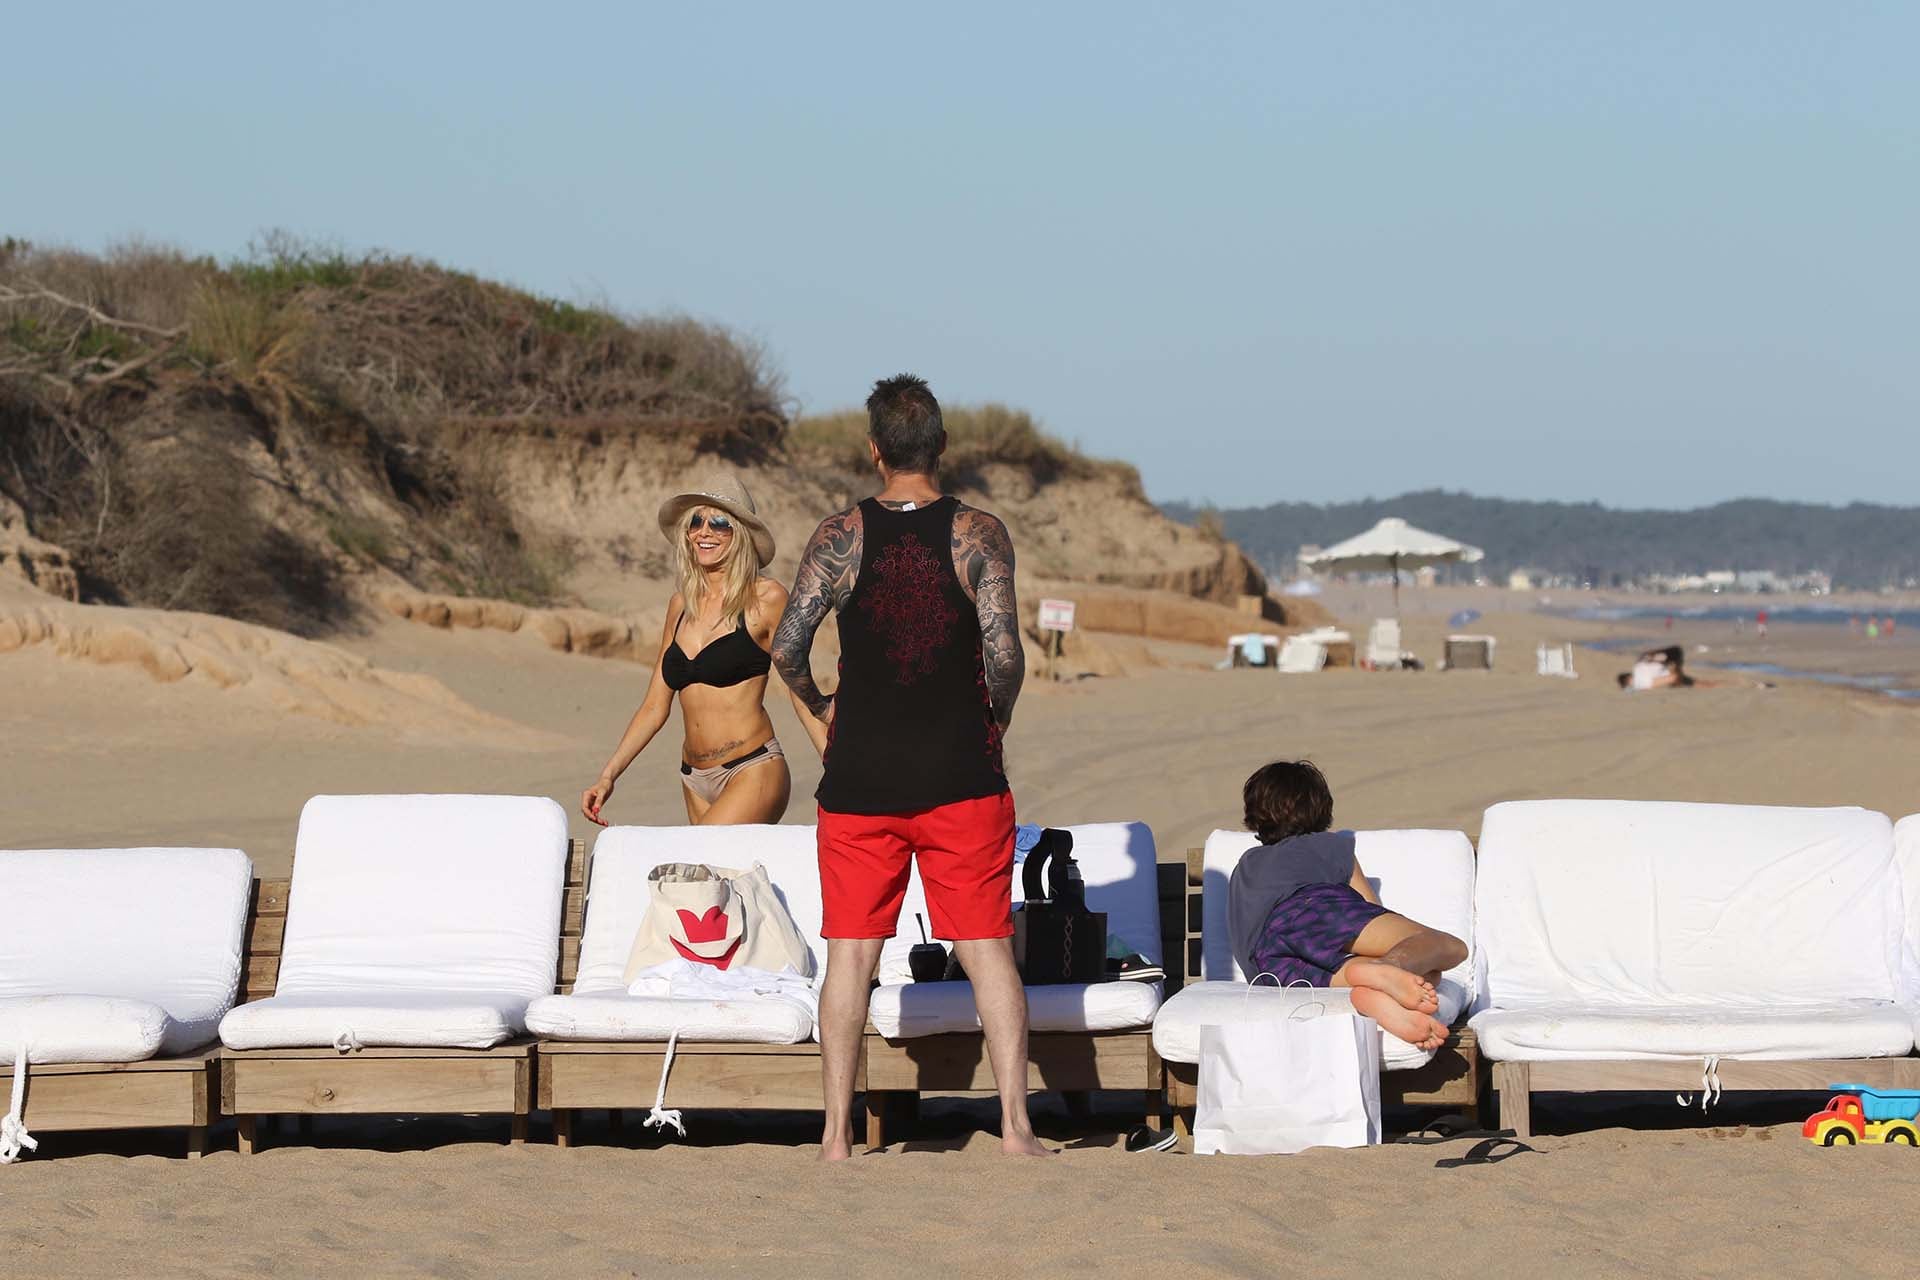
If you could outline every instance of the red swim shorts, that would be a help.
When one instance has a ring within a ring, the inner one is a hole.
[[[1014,801],[1009,791],[997,795],[954,802],[924,811],[895,815],[856,815],[819,811],[817,833],[823,909],[822,937],[849,939],[889,938],[894,936],[909,877],[910,859],[917,855],[934,936],[946,941],[1011,937],[1011,892],[1014,845]]]

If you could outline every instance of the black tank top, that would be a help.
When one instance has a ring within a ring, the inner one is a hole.
[[[894,511],[871,499],[861,503],[863,551],[856,582],[838,618],[841,648],[840,675],[823,778],[816,795],[821,807],[830,812],[873,815],[914,813],[957,801],[1001,794],[1009,788],[1002,763],[1001,736],[987,691],[977,613],[956,575],[950,546],[958,500],[945,497],[913,511]]]
[[[690,659],[678,641],[678,623],[675,638],[662,658],[661,671],[663,680],[670,689],[679,691],[693,684],[727,687],[769,674],[771,656],[755,642],[747,628],[743,615],[736,629],[709,643]]]

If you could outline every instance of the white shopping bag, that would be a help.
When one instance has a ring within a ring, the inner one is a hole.
[[[1347,1011],[1311,1014],[1311,1006],[1285,1018],[1259,1019],[1201,1028],[1197,1104],[1193,1135],[1195,1154],[1285,1154],[1317,1146],[1354,1147],[1379,1143],[1381,1131],[1381,1034],[1375,1021]]]

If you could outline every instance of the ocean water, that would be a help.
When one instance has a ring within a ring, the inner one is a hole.
[[[1602,621],[1663,620],[1668,616],[1687,621],[1751,621],[1763,606],[1752,604],[1671,606],[1637,605],[1600,605],[1570,609],[1551,609],[1547,612],[1582,620]],[[1869,614],[1864,610],[1837,605],[1807,604],[1791,604],[1780,607],[1765,606],[1770,623],[1805,623],[1845,626],[1851,617],[1860,619],[1863,625]],[[1879,608],[1870,615],[1877,619],[1894,618],[1898,628],[1920,627],[1920,610]]]

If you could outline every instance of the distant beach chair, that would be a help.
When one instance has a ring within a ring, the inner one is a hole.
[[[750,994],[722,999],[630,995],[623,973],[650,902],[649,873],[659,864],[677,862],[748,868],[760,862],[815,957],[815,991],[826,963],[815,828],[795,825],[738,825],[694,827],[609,827],[595,841],[577,970],[565,992],[536,999],[527,1010],[527,1028],[538,1037],[538,1106],[552,1111],[556,1143],[572,1145],[576,1112],[588,1109],[727,1109],[820,1110],[822,1103],[820,1064],[813,1012],[782,996]]]
[[[1552,644],[1541,642],[1536,650],[1537,674],[1544,677],[1577,678],[1578,673],[1574,663],[1574,649],[1572,643]]]
[[[1282,673],[1309,673],[1321,671],[1327,662],[1327,651],[1324,643],[1308,634],[1289,635],[1283,642],[1277,662],[1278,670]]]
[[[1492,1068],[1502,1124],[1528,1136],[1533,1093],[1651,1091],[1682,1095],[1704,1108],[1730,1089],[1827,1091],[1838,1080],[1885,1088],[1920,1088],[1920,1058],[1912,1057],[1920,982],[1900,944],[1915,937],[1916,880],[1920,878],[1920,830],[1899,842],[1886,816],[1865,810],[1642,802],[1557,800],[1502,803],[1486,811],[1478,853],[1476,915],[1477,1006],[1470,1023]]]
[[[1398,619],[1377,619],[1370,627],[1367,644],[1367,664],[1375,670],[1397,670],[1403,667],[1407,656],[1402,648],[1401,629]]]
[[[1441,666],[1443,670],[1489,670],[1493,669],[1496,638],[1490,635],[1453,634],[1446,637]]]
[[[532,1046],[522,1033],[529,1001],[554,990],[563,923],[580,901],[565,888],[573,852],[563,811],[550,798],[452,795],[315,796],[300,815],[292,879],[277,903],[263,883],[256,934],[264,936],[272,907],[285,913],[277,956],[262,947],[248,960],[247,998],[220,1021],[221,1110],[238,1118],[240,1151],[255,1148],[257,1116],[276,1114],[498,1114],[511,1116],[511,1141],[523,1141],[532,1101]]]
[[[1165,1074],[1150,1031],[1164,994],[1164,982],[1108,981],[1096,983],[1027,986],[1030,1033],[1028,1088],[1076,1095],[1095,1090],[1131,1091],[1143,1098],[1149,1119],[1165,1114]],[[867,1145],[883,1146],[890,1099],[909,1105],[923,1095],[992,1090],[995,1086],[970,986],[966,981],[908,982],[903,947],[897,965],[883,960],[880,985],[873,991],[868,1012],[873,1031],[866,1037]],[[1084,877],[1088,910],[1107,913],[1108,933],[1156,964],[1162,964],[1169,938],[1179,937],[1181,900],[1180,866],[1158,864],[1152,833],[1142,822],[1072,825],[1073,855]],[[922,893],[916,867],[909,890],[910,902]],[[1023,900],[1022,878],[1015,874],[1014,901]],[[903,911],[903,934],[916,928],[908,911]],[[919,941],[916,932],[895,941]]]
[[[0,1134],[0,1161],[34,1148],[33,1132],[168,1127],[186,1128],[188,1157],[202,1155],[212,1106],[214,1048],[220,1019],[233,1004],[239,980],[252,863],[233,849],[140,848],[91,850],[0,851],[0,901],[7,915],[0,931],[0,1096],[12,1101]]]
[[[1478,1046],[1464,1019],[1475,993],[1473,909],[1475,853],[1464,832],[1430,830],[1387,830],[1356,832],[1356,856],[1385,905],[1427,925],[1450,932],[1469,943],[1469,959],[1441,977],[1437,1018],[1453,1027],[1448,1042],[1436,1051],[1423,1051],[1382,1032],[1382,1101],[1392,1105],[1449,1107],[1477,1116],[1482,1078]],[[1343,989],[1250,987],[1234,958],[1227,934],[1227,893],[1232,870],[1258,839],[1246,832],[1220,830],[1210,835],[1203,849],[1189,850],[1184,870],[1188,903],[1184,986],[1163,1005],[1155,1019],[1152,1039],[1167,1072],[1169,1102],[1182,1129],[1188,1128],[1196,1101],[1201,1026],[1282,1018],[1306,1004],[1348,1007],[1351,994]]]

